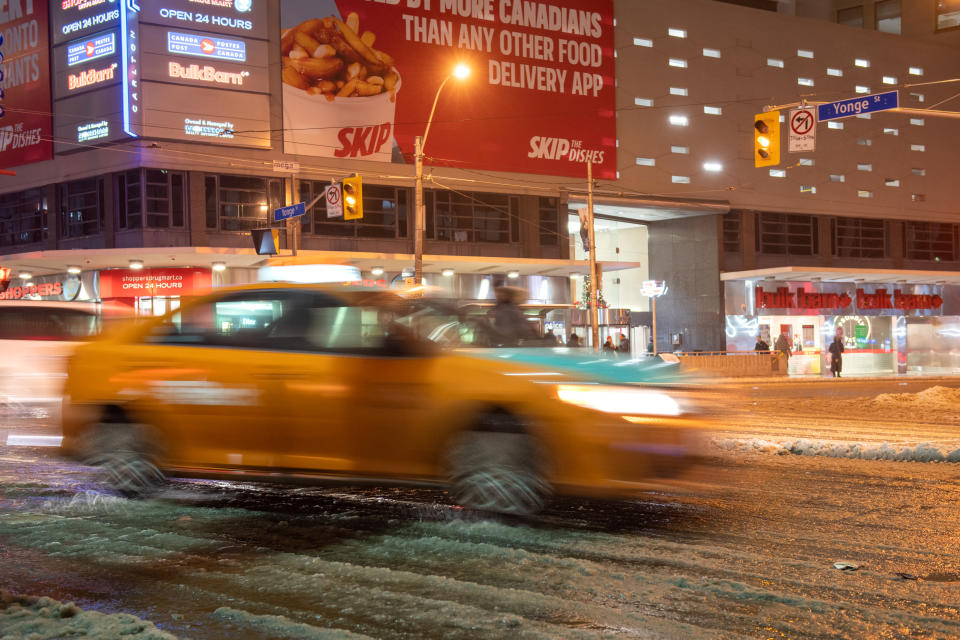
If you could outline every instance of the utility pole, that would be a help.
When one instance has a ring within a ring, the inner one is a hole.
[[[292,256],[297,256],[297,233],[299,229],[300,220],[300,216],[298,216],[288,220],[288,229],[290,233]],[[292,205],[296,203],[297,194],[296,175],[295,173],[291,173],[290,192],[290,200],[287,205]]]
[[[422,166],[423,158],[422,151],[423,139],[419,135],[415,139],[415,148],[414,152],[416,177],[415,188],[415,253],[414,276],[416,285],[422,284],[423,242],[424,238],[425,214],[423,198],[423,170]]]
[[[588,182],[587,201],[588,234],[590,245],[589,257],[590,299],[589,311],[590,311],[591,332],[594,350],[599,350],[601,346],[599,342],[598,293],[599,285],[597,281],[596,256],[596,246],[594,228],[592,162],[587,161],[587,178]]]

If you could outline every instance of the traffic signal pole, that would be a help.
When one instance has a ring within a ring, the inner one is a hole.
[[[589,311],[590,315],[592,340],[594,349],[599,351],[600,346],[599,340],[598,295],[599,284],[597,280],[596,255],[596,246],[594,230],[593,188],[592,169],[592,161],[587,161],[587,178],[588,182],[587,201],[588,234],[590,245],[589,257],[590,299]]]

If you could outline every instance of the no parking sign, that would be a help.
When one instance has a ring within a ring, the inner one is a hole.
[[[788,117],[789,131],[788,136],[788,151],[791,152],[815,151],[816,115],[814,109],[810,108],[801,108],[790,111]]]

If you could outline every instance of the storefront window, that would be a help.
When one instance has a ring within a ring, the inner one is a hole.
[[[800,255],[811,256],[819,253],[818,220],[815,216],[793,214],[784,214],[763,212],[758,217],[757,234],[756,239],[757,249],[760,253],[778,255]]]
[[[956,225],[945,223],[909,222],[904,223],[904,254],[907,259],[938,262],[943,261],[954,261],[957,257],[957,229]]]
[[[882,220],[875,220],[851,218],[836,218],[831,221],[831,233],[833,245],[833,255],[839,257],[862,258],[884,258],[888,256],[887,245],[887,223]]]
[[[560,214],[560,199],[551,197],[539,197],[539,229],[540,245],[545,246],[555,246],[559,244],[560,232],[559,224]]]
[[[90,178],[66,183],[60,185],[61,238],[74,238],[99,234],[102,228],[104,213],[104,203],[103,180],[99,178]]]
[[[519,205],[518,198],[501,194],[434,191],[434,223],[435,239],[440,240],[458,242],[480,242],[503,243],[515,242],[519,240]]]
[[[0,246],[11,246],[41,242],[47,238],[47,209],[41,188],[29,190],[0,195]]]
[[[321,197],[309,212],[304,221],[304,232],[310,233],[312,220],[312,233],[325,236],[379,238],[403,238],[407,236],[407,210],[408,190],[404,188],[365,184],[363,188],[363,219],[346,221],[341,218],[327,218],[326,200]],[[300,200],[308,204],[323,193],[329,182],[311,181],[300,181]]]
[[[270,179],[254,176],[243,176],[222,175],[205,177],[207,228],[216,228],[218,224],[221,231],[245,231],[255,228],[268,226],[272,210],[284,205],[284,190],[283,181],[279,179]]]

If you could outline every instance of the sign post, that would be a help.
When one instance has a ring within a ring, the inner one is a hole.
[[[651,301],[652,323],[653,355],[657,356],[657,336],[656,313],[656,299],[667,292],[667,286],[665,281],[657,280],[649,280],[643,282],[640,293],[645,296],[650,297]]]

